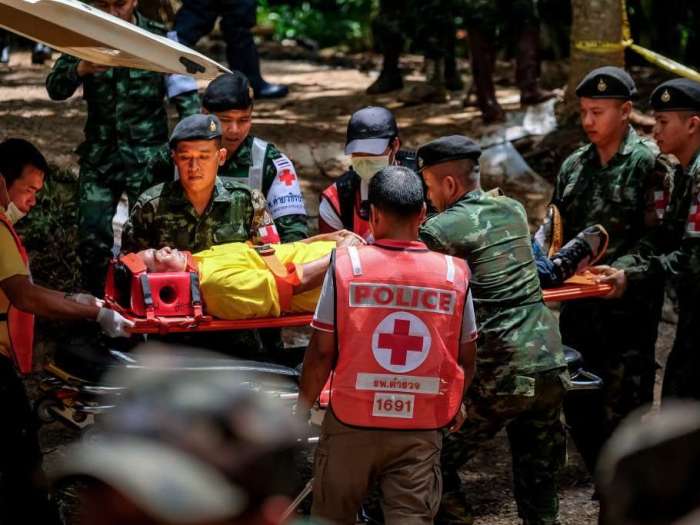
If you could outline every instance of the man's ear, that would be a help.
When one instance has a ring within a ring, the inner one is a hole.
[[[696,134],[700,133],[700,115],[692,115],[687,121],[687,126],[689,134]]]
[[[218,151],[218,164],[219,166],[223,166],[225,164],[227,156],[227,152],[226,148],[221,147]]]
[[[628,119],[630,118],[633,107],[632,102],[630,101],[626,101],[622,104],[621,109],[622,115],[624,119]]]

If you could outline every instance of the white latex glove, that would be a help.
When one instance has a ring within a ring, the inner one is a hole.
[[[96,320],[100,325],[105,334],[111,337],[129,337],[130,335],[126,328],[134,327],[134,322],[127,319],[117,312],[107,308],[100,308]]]
[[[104,301],[90,294],[84,293],[76,293],[74,294],[66,294],[65,298],[76,303],[89,306],[96,306],[100,308],[104,306]]]

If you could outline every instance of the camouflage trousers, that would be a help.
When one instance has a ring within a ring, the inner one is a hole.
[[[666,365],[663,382],[662,396],[665,400],[669,398],[687,398],[700,399],[700,354],[697,347],[700,340],[700,311],[698,307],[700,298],[700,294],[696,284],[688,284],[684,289],[679,289],[679,316],[675,340]]]
[[[561,419],[562,403],[569,384],[568,372],[564,369],[556,369],[527,376],[514,376],[514,381],[508,382],[512,388],[503,388],[503,381],[483,370],[477,373],[465,396],[467,419],[458,433],[445,435],[442,454],[443,486],[445,496],[460,489],[459,469],[477,452],[480,445],[492,438],[505,426],[510,444],[513,465],[514,495],[517,503],[519,516],[528,524],[557,524],[559,506],[558,491],[559,472],[565,462],[566,446],[565,433]]]
[[[428,59],[440,59],[449,54],[454,54],[455,38],[455,27],[453,7],[455,0],[429,0],[421,1],[381,0],[378,16],[372,21],[372,28],[376,47],[382,52],[400,54],[404,49],[407,35],[411,40],[415,48],[423,52]]]
[[[113,218],[122,195],[125,191],[129,201],[129,207],[133,206],[141,192],[159,181],[154,181],[148,168],[153,157],[163,154],[163,147],[155,147],[136,158],[126,158],[117,151],[110,154],[98,164],[84,158],[81,162],[79,177],[78,237],[78,253],[80,257],[83,288],[96,296],[103,296],[106,271],[114,243]]]
[[[570,433],[590,472],[594,473],[601,448],[621,421],[631,412],[641,406],[652,402],[656,368],[655,355],[655,344],[663,299],[663,283],[638,290],[621,300],[581,300],[561,305],[560,326],[563,343],[579,351],[583,357],[585,368],[603,379],[603,390],[590,392],[583,396],[573,396],[565,402],[565,414]]]

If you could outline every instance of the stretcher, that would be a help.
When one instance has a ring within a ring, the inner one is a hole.
[[[159,315],[153,311],[149,312],[144,309],[137,309],[138,315],[133,308],[124,308],[109,292],[105,298],[107,305],[135,323],[130,332],[137,334],[169,334],[173,333],[248,330],[266,328],[284,328],[308,326],[312,319],[312,314],[294,314],[271,318],[259,318],[239,320],[225,320],[212,317],[202,312],[202,308],[196,304],[191,308],[188,315]],[[561,287],[543,290],[544,301],[548,303],[606,296],[613,288],[609,285],[595,283],[590,275],[573,276]],[[198,296],[197,292],[189,290],[187,298],[192,301],[192,295]],[[193,279],[187,277],[187,287],[195,286]],[[143,299],[143,294],[138,292],[139,301]],[[154,288],[159,283],[151,283]],[[195,304],[200,300],[195,297]],[[151,295],[157,295],[154,290]]]

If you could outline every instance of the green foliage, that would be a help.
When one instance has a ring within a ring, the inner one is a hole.
[[[258,19],[260,24],[273,26],[276,39],[293,38],[306,38],[316,41],[320,47],[329,47],[343,44],[352,49],[366,49],[370,40],[370,23],[372,15],[376,8],[377,0],[311,0],[299,2],[287,2],[280,4],[270,0],[259,0]]]
[[[35,282],[57,290],[71,291],[79,288],[79,268],[77,252],[77,199],[78,185],[77,178],[71,172],[52,169],[38,198],[37,204],[27,216],[17,224],[17,228],[30,255],[32,275]]]

